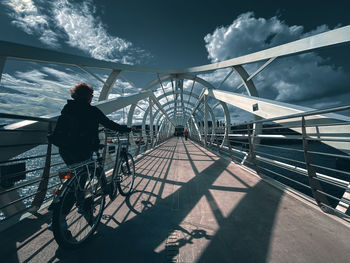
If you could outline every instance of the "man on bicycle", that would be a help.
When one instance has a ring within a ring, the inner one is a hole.
[[[50,138],[53,144],[57,145],[59,148],[59,152],[62,158],[67,165],[81,162],[91,158],[93,151],[97,151],[99,144],[98,129],[100,124],[109,129],[121,132],[130,132],[132,128],[129,128],[125,125],[120,125],[106,117],[104,113],[96,107],[91,105],[91,103],[93,96],[93,89],[90,85],[80,82],[82,83],[77,83],[71,91],[71,96],[74,100],[68,100],[66,105],[63,108],[59,117],[53,134]]]
[[[96,107],[91,105],[91,103],[93,96],[93,88],[89,85],[85,83],[77,83],[71,91],[71,96],[74,100],[68,100],[66,105],[63,108],[59,117],[53,134],[49,136],[50,142],[59,147],[59,152],[63,160],[68,166],[91,159],[93,152],[98,150],[99,142],[98,130],[100,124],[109,129],[120,132],[130,132],[132,128],[129,128],[125,125],[120,125],[106,117],[104,113]],[[77,203],[78,211],[84,213],[83,204],[84,206],[84,198],[81,192],[76,199],[72,193],[70,202],[66,206],[67,214],[75,202]],[[104,191],[108,194],[106,179],[103,173],[102,174],[101,179]],[[82,188],[86,181],[87,174],[83,172],[80,176],[80,183]]]

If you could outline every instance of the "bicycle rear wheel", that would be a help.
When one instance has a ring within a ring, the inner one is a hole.
[[[125,155],[121,155],[121,159],[120,164],[119,162],[120,168],[116,171],[119,171],[119,174],[117,182],[118,190],[120,191],[121,195],[126,196],[130,194],[134,183],[135,175],[135,166],[133,158],[131,154],[127,153]]]
[[[79,247],[84,243],[91,238],[97,227],[101,219],[105,203],[105,197],[102,190],[101,184],[101,180],[96,177],[81,184],[82,176],[74,176],[65,183],[62,189],[60,200],[53,211],[52,225],[55,239],[60,246],[71,249]],[[77,200],[81,200],[78,203]]]

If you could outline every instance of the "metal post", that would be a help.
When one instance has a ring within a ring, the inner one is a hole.
[[[204,95],[204,146],[207,147],[207,142],[208,126],[208,117],[207,119],[208,113],[208,108],[207,99],[207,95]]]
[[[318,191],[322,191],[322,187],[319,181],[316,179],[317,177],[315,169],[312,165],[312,162],[311,157],[308,151],[309,151],[306,128],[305,123],[305,119],[306,118],[302,117],[302,136],[304,152],[304,156],[309,179],[309,183],[314,198],[321,210],[325,212],[330,212],[328,208],[321,204],[324,204],[329,206],[328,197]]]
[[[249,157],[254,166],[257,173],[260,174],[260,169],[258,165],[258,163],[256,157],[254,141],[254,136],[252,136],[253,132],[250,129],[250,125],[247,125],[248,140],[249,146]]]
[[[193,123],[196,130],[197,130],[199,142],[200,141],[202,140],[201,137],[200,131],[198,127],[195,119],[193,115],[191,115],[191,119]]]
[[[44,201],[46,196],[49,179],[51,163],[51,160],[52,144],[48,141],[47,150],[45,162],[45,165],[40,183],[37,192],[33,201],[31,205],[31,211],[36,211],[40,208]],[[49,135],[52,131],[52,123],[49,123],[49,128],[48,126]]]
[[[153,128],[153,104],[152,99],[153,98],[149,97],[149,107],[150,113],[149,111],[150,115],[150,122],[149,127],[150,125],[149,132],[150,137],[151,149],[153,146],[154,139]]]
[[[138,139],[138,143],[137,148],[135,154],[135,156],[139,155],[141,146],[141,143],[143,138],[141,132]]]
[[[226,139],[227,141],[227,145],[229,149],[229,153],[232,161],[236,162],[236,159],[233,153],[232,147],[231,144],[229,134],[230,129],[231,131],[231,124],[227,124],[227,135]]]

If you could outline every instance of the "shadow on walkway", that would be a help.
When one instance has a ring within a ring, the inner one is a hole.
[[[260,181],[252,187],[242,187],[241,183],[237,187],[213,186],[214,182],[227,170],[230,163],[213,155],[202,148],[200,153],[195,145],[190,141],[185,142],[177,139],[172,139],[152,153],[165,157],[164,159],[151,157],[145,158],[137,164],[139,176],[134,193],[127,200],[116,201],[108,207],[108,220],[100,225],[97,233],[91,241],[82,248],[72,251],[63,250],[57,247],[48,255],[50,251],[40,254],[42,249],[38,248],[31,252],[46,262],[169,262],[180,256],[183,260],[205,262],[266,262],[268,257],[269,245],[275,217],[278,208],[282,193]],[[222,189],[226,192],[238,192],[243,196],[227,217],[223,215],[215,198],[212,194],[211,189]],[[197,212],[198,219],[192,219],[196,226],[193,230],[189,231],[181,225],[203,197],[208,202],[208,211]],[[197,240],[202,240],[208,242],[206,248],[202,247],[201,255],[179,255],[179,251],[188,246],[192,245]],[[185,170],[178,170],[183,173],[177,176],[175,171],[185,158],[192,170],[193,176],[190,180],[178,182],[177,177],[183,178]],[[213,215],[218,226],[217,230],[208,233],[207,225],[201,226],[200,220],[208,213]],[[192,159],[192,152],[197,160],[200,155],[208,161],[205,168],[198,169],[203,162],[198,163]],[[113,220],[118,212],[123,210],[126,215],[123,220],[115,220],[117,227],[112,226]],[[178,187],[170,194],[162,198],[164,191],[170,185]],[[12,254],[11,262],[29,262],[29,260],[16,260]],[[184,233],[185,238],[177,236],[172,237],[172,233]],[[36,243],[36,238],[31,241]],[[2,256],[7,254],[2,252]]]

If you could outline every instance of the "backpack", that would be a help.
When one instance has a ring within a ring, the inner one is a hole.
[[[74,115],[70,115],[64,114],[66,115],[61,115],[58,119],[54,130],[53,133],[48,136],[48,141],[54,145],[58,147],[68,148],[69,147],[74,147],[74,146],[79,140],[79,123]]]

